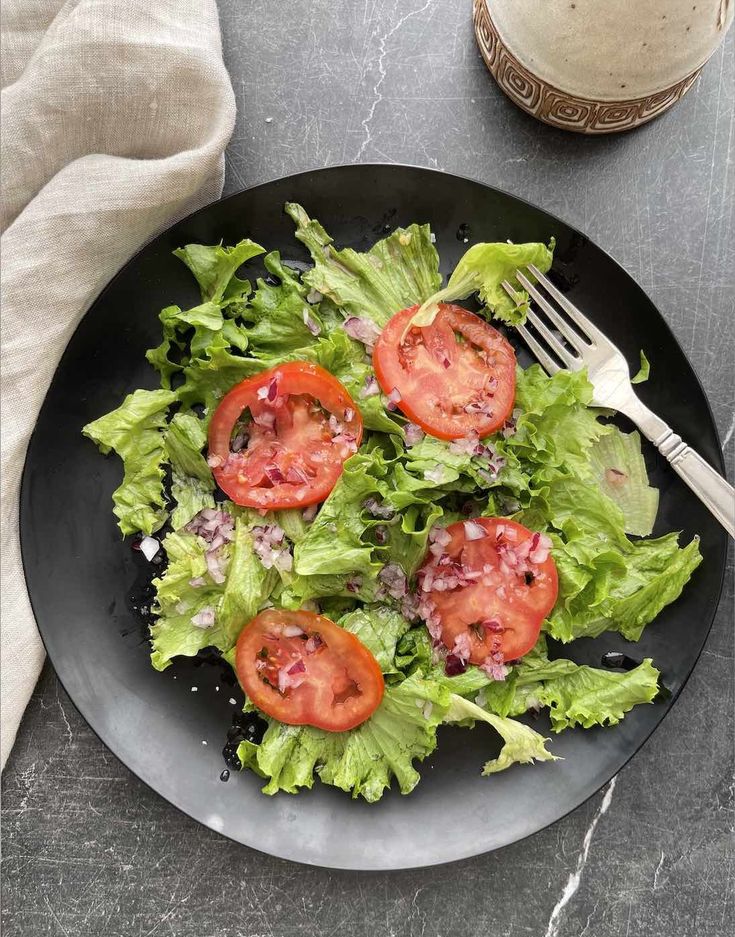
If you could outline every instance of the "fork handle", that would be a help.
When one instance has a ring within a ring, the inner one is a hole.
[[[689,446],[659,417],[636,398],[635,405],[627,413],[638,426],[643,434],[653,443],[691,490],[695,493],[722,525],[731,537],[735,539],[735,489],[693,449]]]

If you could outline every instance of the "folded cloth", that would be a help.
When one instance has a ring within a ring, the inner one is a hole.
[[[222,57],[217,8],[212,0],[3,0],[1,123],[2,206],[0,216],[2,271],[2,497],[1,740],[0,764],[4,765],[43,662],[43,649],[27,597],[18,542],[19,485],[27,444],[40,406],[62,351],[84,311],[107,281],[135,250],[169,222],[220,196],[223,179],[223,152],[234,125],[234,98]]]

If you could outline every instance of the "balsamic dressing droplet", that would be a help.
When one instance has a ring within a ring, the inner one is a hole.
[[[456,239],[466,244],[471,235],[471,229],[468,223],[463,223],[459,225],[456,234]]]
[[[230,776],[230,772],[228,769],[224,769],[221,773],[220,775],[220,779],[222,782],[226,782],[229,780]]]

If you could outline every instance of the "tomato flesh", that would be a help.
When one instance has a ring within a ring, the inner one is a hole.
[[[212,417],[208,438],[208,460],[218,485],[236,504],[266,510],[307,506],[325,500],[341,475],[343,464],[358,448],[362,437],[363,425],[359,410],[343,385],[322,367],[306,362],[289,362],[263,372],[236,385],[223,398]],[[242,424],[244,411],[249,411],[250,423]]]
[[[269,609],[260,613],[241,630],[236,649],[236,667],[239,680],[247,696],[261,711],[286,724],[307,725],[335,732],[351,729],[367,720],[381,702],[384,690],[383,676],[376,659],[357,637],[325,617],[306,610],[292,611]]]
[[[544,619],[554,606],[558,591],[558,578],[555,564],[550,554],[551,540],[509,519],[481,517],[449,525],[445,530],[433,532],[430,552],[418,575],[421,591],[421,609],[432,637],[463,662],[480,665],[495,677],[499,676],[498,668],[507,661],[516,660],[531,650],[536,643]]]
[[[393,316],[381,333],[375,347],[373,361],[377,378],[384,392],[393,396],[402,412],[429,434],[444,439],[457,439],[474,433],[481,437],[491,434],[503,425],[512,412],[515,393],[515,353],[508,341],[494,328],[477,316],[457,305],[442,303],[432,325],[422,327],[413,327],[403,336],[417,307],[405,309]]]

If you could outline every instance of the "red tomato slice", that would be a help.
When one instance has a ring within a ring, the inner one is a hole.
[[[265,510],[307,506],[325,500],[341,475],[343,464],[358,448],[362,437],[363,425],[359,410],[343,385],[327,371],[315,364],[298,361],[283,364],[245,380],[231,389],[223,398],[212,417],[208,439],[209,451],[208,460],[218,485],[236,504]],[[243,426],[240,421],[245,410],[250,410],[251,422]],[[235,439],[237,451],[231,450]]]
[[[481,666],[494,676],[498,675],[497,668],[505,662],[519,659],[536,645],[542,623],[555,604],[558,590],[557,570],[550,554],[551,541],[544,535],[536,533],[509,519],[481,517],[451,525],[435,533],[428,557],[418,574],[422,598],[421,609],[432,637],[442,642],[449,652],[463,663],[470,662]]]
[[[375,346],[373,361],[377,378],[384,392],[393,396],[402,412],[429,434],[442,439],[456,439],[475,433],[482,438],[500,428],[512,412],[515,393],[515,354],[513,348],[497,330],[475,315],[457,305],[441,303],[435,321],[429,326],[412,328],[402,341],[402,337],[417,307],[408,308],[394,315],[383,330]]]
[[[351,729],[367,720],[381,702],[384,690],[384,681],[378,662],[358,638],[329,619],[306,610],[292,611],[269,609],[257,615],[241,632],[236,646],[236,669],[241,684],[248,697],[260,710],[286,724],[309,725],[335,732]]]

